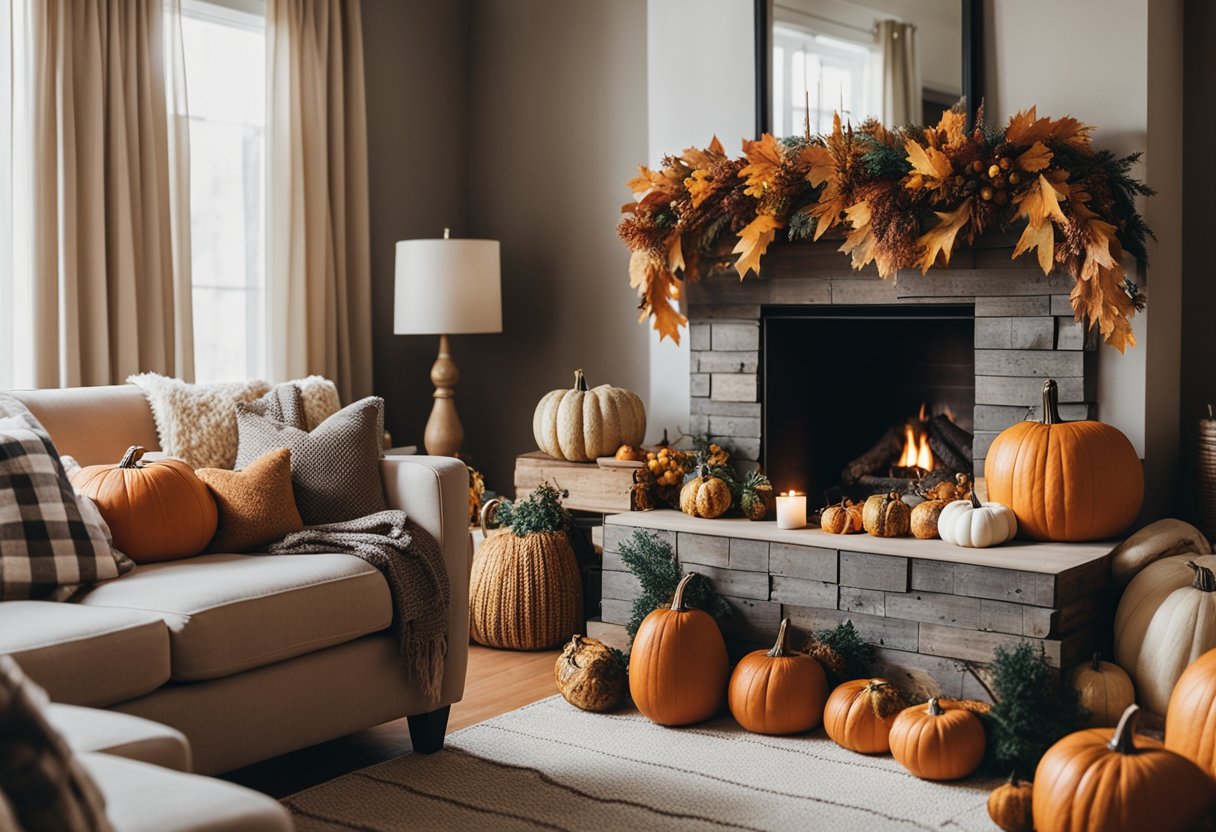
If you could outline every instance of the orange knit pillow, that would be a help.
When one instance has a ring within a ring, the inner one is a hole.
[[[244,552],[267,545],[303,528],[303,523],[295,503],[292,486],[289,448],[281,448],[265,454],[238,471],[214,468],[199,469],[194,472],[212,491],[219,513],[218,528],[209,548],[211,552]]]

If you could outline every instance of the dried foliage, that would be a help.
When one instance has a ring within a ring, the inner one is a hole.
[[[650,612],[670,604],[677,586],[683,575],[671,546],[653,534],[637,529],[628,541],[621,544],[620,556],[626,566],[639,580],[641,592],[633,604],[631,618],[626,627],[631,642],[642,622]],[[684,593],[684,604],[689,607],[704,610],[717,619],[730,615],[731,611],[728,603],[714,588],[710,579],[698,573],[697,578],[689,583]]]
[[[1129,174],[1139,154],[1121,157],[1091,147],[1091,127],[1071,117],[1039,119],[1033,107],[1012,117],[1003,130],[985,130],[981,107],[975,128],[967,132],[963,112],[946,111],[936,126],[889,129],[872,119],[855,128],[836,117],[829,135],[779,140],[768,134],[743,144],[743,158],[729,159],[715,136],[709,147],[666,158],[658,170],[645,169],[629,185],[635,196],[617,230],[632,253],[629,280],[640,296],[641,321],[650,318],[660,335],[678,341],[680,327],[687,322],[677,306],[685,282],[698,279],[702,260],[721,258],[721,243],[734,236],[734,266],[741,279],[759,271],[764,254],[782,232],[789,240],[818,239],[838,225],[846,236],[840,250],[849,254],[856,270],[873,263],[883,279],[894,279],[898,270],[947,264],[958,242],[972,243],[988,229],[1022,229],[1013,257],[1033,252],[1044,274],[1060,269],[1075,278],[1071,299],[1076,319],[1098,329],[1106,341],[1121,351],[1135,344],[1130,321],[1143,299],[1124,269],[1124,252],[1144,263],[1146,238],[1152,234],[1135,207],[1135,199],[1154,192]]]

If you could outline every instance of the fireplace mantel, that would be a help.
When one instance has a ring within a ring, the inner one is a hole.
[[[763,421],[761,389],[764,357],[761,346],[762,307],[772,305],[834,305],[973,304],[975,309],[976,397],[974,418],[976,475],[981,475],[988,446],[1001,430],[1039,411],[1043,379],[1053,376],[1059,384],[1062,416],[1067,419],[1092,418],[1096,401],[1096,340],[1074,320],[1069,297],[1073,281],[1066,274],[1043,275],[1029,256],[1012,260],[1013,243],[1008,237],[994,237],[955,252],[949,267],[937,267],[924,276],[913,270],[901,271],[894,282],[880,280],[872,265],[860,272],[852,271],[848,256],[838,251],[840,241],[774,244],[765,256],[761,275],[740,280],[733,269],[715,268],[687,289],[690,345],[691,432],[707,434],[742,461],[762,461]],[[834,364],[824,359],[825,382]]]

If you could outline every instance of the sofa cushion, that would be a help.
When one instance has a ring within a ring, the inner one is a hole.
[[[288,812],[275,800],[252,790],[216,779],[164,769],[157,766],[105,754],[85,753],[78,757],[100,790],[106,802],[106,813],[115,830],[122,832],[291,832],[293,826]]]
[[[96,608],[42,601],[12,601],[0,603],[0,653],[11,654],[30,678],[46,689],[53,701],[79,705],[105,707],[148,693],[164,684],[170,678],[169,635],[163,619],[156,614],[135,610]]]
[[[163,618],[170,632],[172,679],[182,681],[214,679],[336,645],[389,627],[394,613],[387,584],[376,568],[353,556],[338,554],[286,555],[247,555],[211,554],[187,560],[142,566],[124,579],[97,587],[79,601],[89,608],[129,608],[156,613]]]
[[[200,467],[195,473],[208,487],[215,500],[219,515],[218,527],[209,547],[212,552],[235,553],[250,551],[281,539],[291,532],[298,531],[304,526],[294,500],[291,475],[290,451],[284,448],[272,451],[257,459],[240,471]]]
[[[185,736],[175,729],[157,722],[117,711],[51,703],[46,709],[46,718],[65,740],[74,753],[100,752],[148,763],[179,771],[190,771],[191,763],[190,746]]]

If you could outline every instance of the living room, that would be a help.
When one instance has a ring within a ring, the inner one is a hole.
[[[1215,621],[1216,373],[1205,338],[1216,299],[1202,264],[1212,162],[1203,150],[1216,11],[1185,0],[612,0],[0,0],[0,830],[617,828],[1179,830],[1216,825]]]

